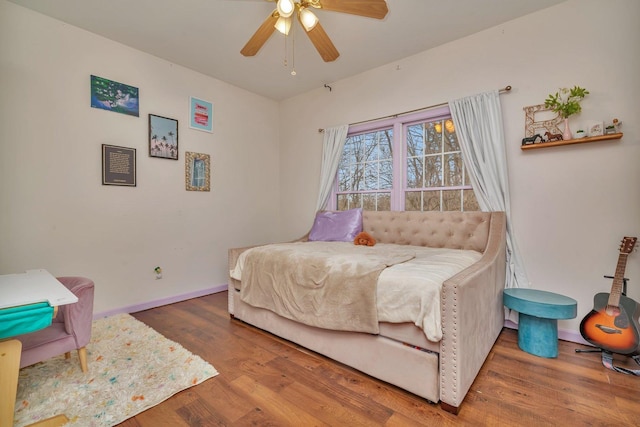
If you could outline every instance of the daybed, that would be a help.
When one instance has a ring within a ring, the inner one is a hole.
[[[424,330],[416,326],[415,322],[395,323],[380,321],[376,333],[343,331],[307,325],[275,313],[268,309],[251,306],[241,299],[242,281],[229,276],[229,297],[228,308],[231,316],[293,342],[434,402],[440,402],[442,408],[449,412],[456,413],[505,323],[502,296],[505,279],[505,247],[506,237],[505,214],[501,212],[385,212],[363,211],[362,216],[362,228],[380,244],[411,245],[402,247],[409,251],[413,247],[445,248],[479,252],[477,261],[444,281],[438,290],[440,297],[438,308],[440,312],[441,337],[439,341],[428,340]],[[251,248],[229,249],[229,270],[234,272],[241,254]],[[297,241],[308,241],[308,235]]]

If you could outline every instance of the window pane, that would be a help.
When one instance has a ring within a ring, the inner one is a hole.
[[[350,169],[347,165],[345,168],[341,162],[338,172],[338,191],[346,191],[350,189],[351,183],[352,178]]]
[[[347,189],[356,191],[359,190],[364,190],[365,186],[364,177],[365,172],[364,168],[364,164],[358,163],[353,166],[352,172],[352,182],[350,188]]]
[[[424,211],[440,211],[440,201],[441,191],[423,191],[423,197]]]
[[[461,211],[462,206],[461,201],[461,190],[450,190],[441,192],[443,197],[442,211]]]
[[[380,162],[379,179],[379,189],[391,189],[393,185],[393,169],[391,160],[387,160]]]
[[[348,210],[349,208],[348,200],[348,196],[343,194],[339,194],[338,196],[337,194],[337,210]]]
[[[376,194],[374,193],[369,193],[365,194],[362,194],[362,208],[365,210],[375,211],[376,209]]]
[[[473,190],[463,190],[463,211],[480,211],[479,205]]]
[[[413,157],[407,159],[407,168],[406,172],[407,176],[407,188],[419,188],[423,187],[423,169],[422,158]]]
[[[441,156],[437,155],[438,156],[430,156],[425,158],[425,180],[424,187],[437,187],[442,186],[442,160]]]
[[[352,164],[357,162],[359,149],[358,148],[361,143],[362,137],[361,135],[357,135],[346,140],[344,149],[343,154],[343,160],[347,165]]]
[[[379,132],[380,140],[379,144],[380,154],[380,159],[391,159],[393,151],[393,129],[387,129]]]
[[[363,190],[374,190],[378,188],[378,163],[376,162],[374,163],[368,163],[362,166],[366,169],[364,184]]]
[[[364,148],[364,152],[363,161],[373,161],[379,159],[378,140],[378,134],[376,133],[366,134],[366,136]]]
[[[422,192],[411,191],[405,193],[405,211],[422,211],[421,196]]]
[[[348,173],[348,177],[345,182],[345,185],[342,191],[356,190],[358,187],[358,176],[357,165],[353,164],[349,166]]]
[[[435,121],[437,122],[425,123],[425,154],[434,154],[442,152],[442,146],[441,142],[442,138],[442,121]]]
[[[424,152],[424,127],[423,123],[418,125],[412,125],[407,127],[407,157],[418,156],[423,156]]]
[[[391,194],[389,193],[378,193],[377,198],[377,210],[380,211],[390,211],[391,209]]]
[[[463,169],[464,181],[464,185],[470,187],[471,187],[471,183],[468,170],[467,170],[465,166]],[[464,163],[463,164],[464,166]]]
[[[445,155],[445,162],[444,166],[445,170],[444,177],[445,179],[444,186],[462,186],[462,170],[463,168],[461,154],[459,153],[454,153]]]
[[[455,132],[453,121],[451,119],[447,119],[444,123],[444,152],[456,151],[460,151],[460,149]]]
[[[361,142],[360,151],[361,149],[361,154],[355,158],[356,162],[381,160],[382,159],[390,159],[392,156],[392,130],[383,130],[359,135]]]

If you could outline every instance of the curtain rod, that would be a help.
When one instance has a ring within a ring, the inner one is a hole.
[[[424,110],[440,107],[448,105],[448,101],[443,103],[436,104],[429,106],[420,108],[399,113],[382,117],[357,122],[348,124],[349,126],[382,120],[382,119],[395,118],[399,116],[408,114]],[[499,88],[499,93],[507,93],[512,90],[512,86],[508,85],[500,90]],[[319,127],[318,132],[323,133],[324,129]]]

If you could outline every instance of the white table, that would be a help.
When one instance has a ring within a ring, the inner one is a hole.
[[[43,269],[27,270],[26,273],[16,274],[0,275],[0,309],[13,307],[41,302],[47,302],[54,307],[77,302],[78,298],[52,275],[47,271]]]
[[[37,303],[46,302],[53,307],[77,302],[78,298],[52,275],[47,270],[40,269],[36,270],[29,270],[24,273],[18,274],[0,275],[0,309],[8,308]],[[22,346],[20,341],[13,339],[0,341],[0,427],[13,426],[13,420],[19,371],[20,357]]]

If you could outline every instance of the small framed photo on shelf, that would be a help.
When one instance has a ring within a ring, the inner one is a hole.
[[[102,185],[136,186],[136,149],[104,144],[102,146]]]
[[[588,136],[591,137],[598,136],[602,136],[604,133],[604,123],[602,122],[591,122],[593,123],[589,124],[588,131]]]
[[[185,152],[185,182],[187,191],[210,191],[210,156],[206,154],[190,152]]]
[[[178,120],[151,114],[149,114],[149,156],[153,157],[178,160]]]
[[[211,133],[212,131],[213,109],[213,103],[193,97],[190,97],[190,108],[189,125],[191,128]]]

